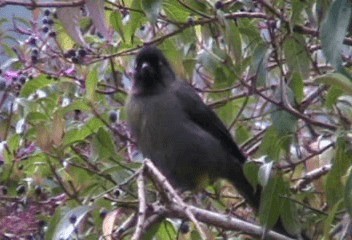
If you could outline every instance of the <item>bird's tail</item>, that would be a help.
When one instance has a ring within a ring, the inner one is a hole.
[[[255,212],[259,212],[261,193],[262,193],[262,189],[259,185],[255,188],[252,186],[244,175],[242,168],[241,167],[240,171],[238,166],[231,170],[229,175],[228,176],[228,180],[234,185],[236,189],[246,200],[249,205],[253,208]],[[273,228],[273,230],[278,232],[287,236],[294,237],[286,231],[282,222],[281,218],[279,218],[279,219]]]

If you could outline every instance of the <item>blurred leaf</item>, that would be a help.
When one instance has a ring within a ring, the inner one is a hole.
[[[339,73],[329,73],[324,75],[316,77],[315,80],[316,82],[321,83],[327,84],[335,87],[340,89],[346,93],[350,95],[352,95],[352,83],[351,79],[347,78],[346,76]]]
[[[92,210],[92,207],[88,206],[79,206],[69,211],[62,217],[57,225],[52,239],[69,239],[73,233],[80,223],[84,218],[88,212]],[[71,218],[75,218],[75,220],[73,224]]]
[[[244,163],[243,170],[245,175],[247,179],[252,186],[255,191],[256,189],[258,184],[258,180],[259,168],[258,164],[255,163],[251,161]]]
[[[142,0],[141,3],[142,8],[150,22],[153,24],[155,24],[160,11],[162,6],[163,0]]]
[[[109,29],[107,25],[105,17],[104,4],[104,0],[85,0],[85,4],[89,12],[89,15],[92,20],[95,27],[99,33],[103,35],[106,39],[110,40],[109,31]]]
[[[305,40],[302,35],[294,34],[294,35],[290,37],[284,42],[283,46],[285,54],[285,58],[289,67],[290,70],[295,73],[300,73],[303,78],[307,78],[309,74],[310,68],[310,60],[308,55],[306,51]]]
[[[260,166],[258,174],[258,180],[260,184],[264,187],[268,184],[269,180],[271,177],[271,173],[273,165],[273,161],[271,161],[269,162],[264,164]]]
[[[332,108],[336,103],[338,98],[343,94],[343,90],[339,88],[331,86],[326,96],[326,100],[325,104],[328,108]]]
[[[333,206],[342,199],[344,198],[344,193],[342,190],[344,186],[341,179],[346,173],[352,163],[352,160],[350,156],[352,156],[352,151],[349,146],[350,146],[350,142],[342,137],[338,137],[336,144],[336,150],[335,157],[331,171],[327,175],[325,183],[325,191],[327,195],[327,202],[329,207]]]
[[[29,95],[33,94],[38,90],[43,88],[54,83],[55,83],[55,81],[47,78],[47,76],[43,75],[38,76],[40,77],[31,80],[27,82],[26,83],[22,89],[20,95],[25,98],[29,97]]]
[[[61,145],[63,139],[65,128],[66,123],[62,115],[56,112],[54,115],[52,126],[51,138],[53,143],[57,146]]]
[[[149,240],[155,240],[153,239],[160,240],[170,240],[177,239],[177,232],[174,227],[169,220],[165,220],[160,223],[161,224],[156,224],[148,230],[145,236],[144,235],[144,239]]]
[[[344,203],[348,213],[349,213],[350,216],[352,216],[352,173],[351,169],[350,167],[348,177],[347,179],[345,188],[344,193]]]
[[[323,51],[329,63],[333,66],[339,71],[342,67],[342,60],[341,56],[343,47],[343,42],[349,22],[350,22],[352,7],[351,1],[347,0],[335,0],[331,5],[328,14],[321,27],[321,34],[320,34],[322,46]]]
[[[77,43],[82,46],[86,46],[83,36],[81,32],[79,23],[80,19],[81,13],[80,7],[72,7],[68,8],[58,8],[56,11],[58,18],[61,22],[64,29],[71,38]]]

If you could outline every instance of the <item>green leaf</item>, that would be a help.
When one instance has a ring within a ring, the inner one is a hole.
[[[285,41],[283,46],[285,54],[285,58],[287,63],[289,67],[292,72],[297,73],[297,72],[301,74],[303,78],[307,78],[309,74],[310,66],[310,60],[305,48],[305,40],[303,36],[301,35],[296,34],[291,37],[290,37]]]
[[[315,78],[315,82],[327,84],[335,87],[340,89],[346,93],[350,95],[352,95],[352,83],[351,79],[347,78],[346,76],[339,73],[329,73]]]
[[[143,14],[142,12],[141,5],[141,1],[139,0],[133,0],[131,5],[130,7],[136,11],[131,11],[130,18],[125,28],[124,29],[125,35],[125,39],[128,44],[133,43],[134,39],[135,32],[142,24],[146,19]]]
[[[171,20],[181,22],[185,22],[187,21],[189,16],[190,16],[189,12],[177,1],[173,0],[164,0],[163,5],[163,9],[165,12],[165,13]]]
[[[328,14],[321,27],[321,36],[322,49],[328,61],[332,65],[339,70],[342,68],[342,60],[341,56],[343,45],[343,40],[346,35],[346,31],[350,21],[351,15],[352,5],[350,0],[335,0],[332,4],[329,10]]]
[[[283,202],[280,196],[285,192],[284,183],[281,177],[275,176],[269,179],[267,184],[263,188],[261,197],[261,201],[259,213],[259,219],[261,224],[266,228],[271,228],[275,225],[279,218],[280,214],[282,210]]]
[[[274,104],[272,104],[271,111],[272,111],[271,116],[273,127],[276,129],[279,136],[286,136],[291,134],[295,132],[297,120],[299,120],[295,116],[285,110],[281,109],[281,107]],[[291,89],[287,87],[284,87],[284,90],[278,89],[277,88],[276,96],[275,98],[276,102],[281,102],[283,105],[287,100],[291,106],[295,106],[294,101],[293,93]]]
[[[252,62],[249,71],[250,75],[255,75],[256,77],[256,85],[259,86],[263,86],[266,84],[267,78],[267,64],[268,52],[268,48],[266,44],[258,44],[255,49],[252,58]]]
[[[236,24],[233,20],[226,20],[225,18],[225,23],[226,43],[231,54],[235,59],[235,63],[240,65],[242,60],[242,42],[240,32],[237,25]]]
[[[324,223],[324,240],[327,239],[331,239],[330,231],[331,231],[333,224],[334,221],[338,212],[341,208],[342,199],[341,199],[332,206],[330,212],[329,210],[329,214]]]
[[[142,8],[142,9],[145,13],[147,17],[152,24],[155,24],[158,17],[159,13],[160,12],[163,0],[143,0],[142,2],[141,0]]]
[[[105,159],[117,155],[116,150],[116,146],[114,142],[113,138],[110,132],[109,132],[104,128],[99,128],[99,129],[93,140],[93,145],[95,149],[98,153],[99,159]]]
[[[124,27],[122,21],[122,15],[119,11],[115,11],[111,13],[110,18],[110,23],[114,29],[116,31],[120,34],[122,41],[125,42]]]
[[[303,79],[301,75],[295,72],[292,75],[292,76],[289,87],[291,88],[294,94],[295,99],[297,103],[300,103],[304,98],[304,84]]]
[[[298,235],[301,231],[301,226],[299,222],[300,217],[298,214],[296,206],[294,202],[289,199],[282,197],[281,200],[283,203],[281,214],[280,214],[282,222],[286,230],[293,235]],[[289,197],[290,193],[290,187],[288,183],[284,182],[284,186],[283,190],[285,191],[283,196]]]
[[[93,208],[89,206],[79,206],[69,211],[61,218],[59,223],[58,223],[54,233],[52,239],[69,239],[73,233],[75,229],[80,223],[84,218],[88,212],[92,210]],[[75,218],[75,222],[70,221],[73,217]]]
[[[275,160],[275,161],[279,160],[279,158],[281,147],[279,141],[279,137],[276,130],[272,125],[271,127],[269,127],[264,136],[262,142],[260,146],[260,151],[261,155],[266,155],[271,159]]]
[[[95,67],[90,72],[88,77],[86,80],[86,93],[87,97],[90,101],[94,101],[96,97],[96,92],[98,80],[98,69],[99,68]]]
[[[104,126],[103,122],[100,120],[96,118],[92,118],[89,122],[84,125],[77,127],[74,128],[65,133],[63,141],[64,145],[68,146],[76,142],[79,142],[84,140],[89,136],[94,133],[98,131],[100,127]]]
[[[50,79],[48,79],[46,75],[40,75],[39,77],[26,82],[21,91],[20,96],[25,98],[29,97],[29,95],[33,94],[38,90],[55,83],[55,81]]]

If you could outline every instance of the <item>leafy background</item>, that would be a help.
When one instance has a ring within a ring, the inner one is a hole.
[[[130,88],[134,55],[144,44],[155,44],[165,53],[178,75],[194,86],[206,103],[212,107],[226,124],[243,151],[253,160],[247,163],[244,169],[252,184],[260,183],[264,188],[258,220],[263,225],[272,226],[280,215],[290,232],[306,231],[314,239],[346,238],[349,234],[352,210],[351,139],[352,103],[351,2],[347,0],[284,1],[188,0],[171,0],[71,1],[39,2],[0,0],[0,11],[15,6],[30,12],[29,16],[15,15],[0,19],[0,200],[0,232],[3,238],[16,239],[27,236],[37,239],[94,239],[116,233],[116,227],[128,222],[129,217],[135,216],[139,201],[133,176],[141,164],[141,157],[131,140],[125,121],[124,103]],[[247,220],[254,220],[250,208],[244,207],[234,189],[225,182],[220,181],[204,190],[197,205],[213,211],[232,214]],[[197,231],[191,225],[176,219],[167,219],[145,231],[144,239],[198,239]],[[208,239],[240,237],[242,233],[209,226]],[[126,238],[130,238],[134,226],[127,226],[124,232]],[[148,185],[149,192],[154,200],[156,194],[152,185]]]

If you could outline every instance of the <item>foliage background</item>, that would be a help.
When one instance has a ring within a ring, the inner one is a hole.
[[[284,1],[186,0],[57,1],[53,2],[15,1],[0,1],[0,12],[6,6],[20,6],[31,11],[30,19],[17,15],[0,19],[0,109],[0,200],[0,235],[13,239],[22,236],[54,238],[95,239],[117,231],[112,226],[119,226],[136,212],[138,198],[134,181],[126,181],[139,169],[141,156],[137,153],[125,124],[124,104],[131,82],[134,54],[145,44],[156,44],[166,55],[179,75],[195,87],[206,103],[212,107],[226,124],[243,151],[252,159],[244,168],[252,184],[259,183],[265,187],[258,221],[270,227],[280,215],[292,233],[303,229],[314,238],[343,238],[349,234],[352,197],[351,155],[352,87],[350,68],[352,63],[351,2],[347,0]],[[233,189],[226,182],[218,182],[207,188],[199,205],[210,210],[234,214],[248,220],[253,220],[249,208],[236,209],[239,202]],[[148,230],[144,238],[154,236],[158,239],[198,239],[197,231],[178,221],[168,219]],[[210,227],[208,238],[222,237],[227,239],[241,234]],[[147,185],[151,193],[155,193],[152,186]]]

